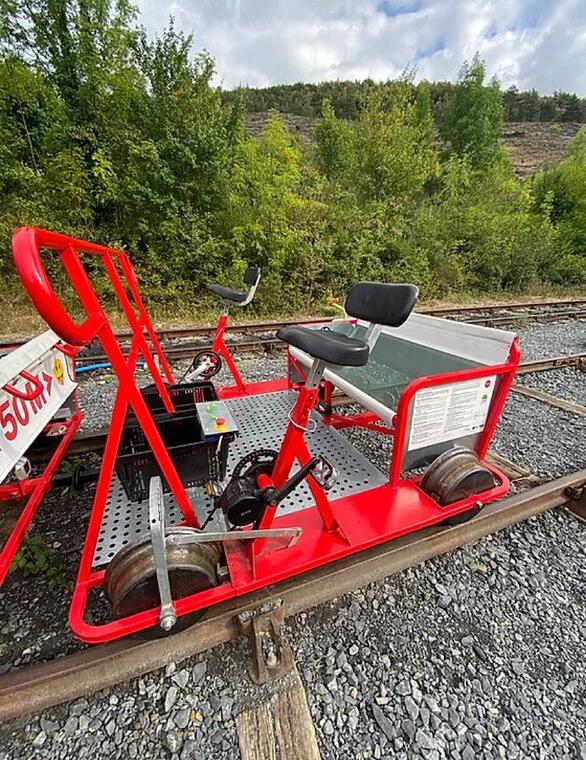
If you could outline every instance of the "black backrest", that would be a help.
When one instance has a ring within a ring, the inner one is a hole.
[[[260,272],[260,268],[255,266],[250,266],[245,270],[244,280],[245,284],[251,286],[255,284]]]
[[[413,309],[418,297],[418,288],[412,284],[392,284],[372,282],[361,282],[354,286],[348,294],[345,305],[346,312],[351,316],[376,324],[394,327],[398,327],[404,323]]]

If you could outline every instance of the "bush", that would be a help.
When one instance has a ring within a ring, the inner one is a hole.
[[[9,0],[0,28],[0,245],[6,254],[0,261],[0,279],[6,292],[17,292],[9,248],[13,228],[32,224],[129,250],[147,300],[160,311],[178,309],[178,302],[208,306],[205,284],[219,280],[240,286],[246,264],[257,263],[265,270],[254,309],[266,313],[333,307],[356,280],[414,280],[425,296],[442,297],[463,289],[483,291],[527,288],[538,280],[583,284],[586,241],[586,133],[574,138],[568,159],[527,186],[517,181],[497,144],[503,117],[498,82],[485,86],[484,64],[477,58],[463,68],[459,84],[449,88],[438,127],[451,150],[440,157],[436,149],[429,87],[404,80],[365,86],[359,99],[349,90],[350,121],[340,120],[326,99],[315,129],[315,151],[298,142],[274,112],[257,139],[246,138],[239,100],[224,105],[220,92],[211,85],[214,69],[209,55],[192,53],[192,39],[175,31],[172,24],[153,42],[135,24],[133,7],[125,0],[25,0]],[[96,288],[110,300],[108,281],[94,264],[90,265]],[[53,263],[49,269],[64,284]]]

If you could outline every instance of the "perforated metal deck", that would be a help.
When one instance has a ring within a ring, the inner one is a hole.
[[[230,446],[227,471],[229,475],[237,462],[245,455],[259,448],[279,449],[296,394],[293,390],[234,399],[226,401],[239,426],[240,434]],[[338,473],[337,482],[329,492],[329,498],[332,500],[382,485],[387,482],[385,476],[358,451],[342,433],[324,424],[318,413],[313,414],[317,429],[305,435],[312,455],[322,454],[335,463]],[[115,474],[112,482],[93,562],[94,569],[108,564],[118,550],[148,530],[148,500],[138,503],[129,502],[118,479]],[[314,503],[307,485],[303,483],[279,507],[279,514],[290,513],[310,507]],[[212,508],[212,504],[203,487],[188,488],[188,495],[202,523]],[[166,524],[175,525],[181,521],[181,513],[173,497],[165,494]],[[222,515],[218,511],[208,525],[208,529],[225,529]]]

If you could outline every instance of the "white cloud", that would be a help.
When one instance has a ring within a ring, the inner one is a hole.
[[[505,87],[515,83],[521,90],[534,87],[545,94],[560,88],[586,97],[586,2],[582,0],[402,0],[217,0],[176,0],[168,6],[154,0],[139,0],[142,22],[152,34],[159,32],[173,14],[178,28],[194,34],[196,47],[208,50],[216,60],[217,81],[227,88],[242,84],[257,86],[300,81],[313,82],[335,79],[394,78],[408,66],[416,65],[418,77],[432,80],[455,79],[462,61],[470,58],[477,49],[487,63],[489,73],[497,75]]]

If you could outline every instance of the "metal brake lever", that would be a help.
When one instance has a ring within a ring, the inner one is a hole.
[[[170,583],[166,558],[164,511],[164,498],[161,478],[158,476],[151,478],[149,486],[149,516],[150,532],[157,582],[161,605],[159,620],[160,627],[165,631],[170,631],[176,622],[177,618],[171,595]]]

